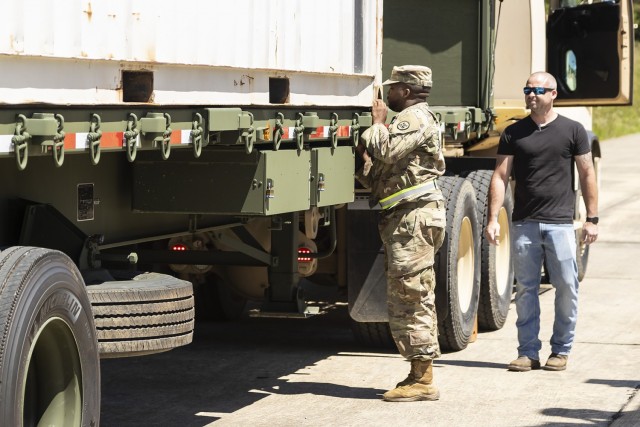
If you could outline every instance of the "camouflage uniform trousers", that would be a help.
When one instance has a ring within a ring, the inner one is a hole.
[[[435,299],[435,275],[433,266],[435,254],[442,244],[445,235],[442,221],[436,218],[444,218],[444,202],[419,203],[425,207],[409,209],[399,207],[381,214],[379,229],[384,246],[386,272],[389,322],[392,335],[401,355],[408,359],[431,360],[440,356]]]

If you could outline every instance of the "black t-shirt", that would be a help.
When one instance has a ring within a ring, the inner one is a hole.
[[[591,151],[587,132],[581,124],[565,117],[558,115],[556,119],[540,128],[529,116],[507,127],[501,136],[497,154],[513,156],[513,170],[516,182],[514,208],[512,217],[514,221],[528,219],[555,224],[572,223],[575,204],[575,196],[572,185],[573,163],[573,156],[586,154]]]

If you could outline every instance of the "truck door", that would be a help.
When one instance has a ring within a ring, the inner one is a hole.
[[[632,104],[633,82],[633,37],[632,0],[608,0],[578,5],[576,0],[551,0],[547,27],[547,70],[557,78],[558,86],[558,97],[553,104],[562,106],[585,105],[628,105]]]

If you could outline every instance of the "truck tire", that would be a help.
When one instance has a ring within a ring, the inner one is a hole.
[[[477,214],[480,225],[480,243],[481,253],[480,274],[480,291],[478,309],[478,325],[481,330],[497,330],[503,327],[507,317],[513,292],[514,274],[511,252],[510,235],[511,216],[513,209],[513,196],[509,185],[506,190],[503,204],[498,214],[501,233],[499,246],[491,245],[483,232],[487,225],[489,201],[488,197],[490,183],[493,171],[489,170],[480,170],[470,172],[465,176],[472,184],[476,193]]]
[[[351,328],[356,342],[368,347],[382,348],[387,349],[395,349],[396,347],[389,326],[389,322],[359,322],[351,319]]]
[[[100,411],[100,364],[93,318],[83,279],[73,262],[63,253],[53,250],[29,247],[12,247],[0,252],[0,418],[2,425],[13,426],[49,425],[54,426],[98,426]]]
[[[436,307],[438,311],[439,342],[442,350],[455,351],[465,349],[472,337],[475,328],[478,303],[480,276],[479,271],[480,264],[479,249],[479,226],[477,215],[475,192],[471,183],[462,177],[443,176],[439,178],[438,182],[446,201],[447,221],[444,241],[436,256],[435,264],[436,282]]]
[[[132,280],[112,281],[86,287],[94,314],[100,358],[112,358],[145,355],[167,351],[176,347],[188,344],[192,341],[194,325],[194,301],[192,284],[169,275],[154,273],[144,273],[133,276]]]

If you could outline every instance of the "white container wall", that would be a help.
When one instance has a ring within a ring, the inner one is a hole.
[[[154,104],[269,104],[268,77],[281,77],[290,79],[290,105],[370,105],[373,93],[372,86],[379,73],[380,50],[378,39],[381,23],[381,0],[231,0],[3,0],[0,5],[3,23],[0,27],[0,103],[11,104],[38,102],[73,104],[116,104],[121,102],[122,70],[145,70],[154,72]]]

